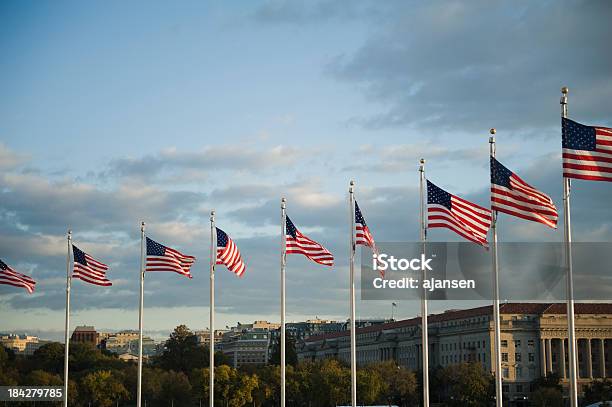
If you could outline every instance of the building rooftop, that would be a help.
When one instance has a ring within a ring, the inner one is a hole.
[[[500,313],[508,315],[515,314],[548,315],[565,315],[567,311],[565,303],[505,303],[500,305]],[[439,314],[432,314],[428,315],[428,319],[429,323],[436,323],[468,318],[488,315],[492,315],[493,305],[485,306],[462,310],[449,310]],[[410,326],[419,326],[421,322],[421,317],[415,317],[409,319],[401,320],[364,327],[356,329],[357,334],[382,331],[400,328]],[[575,303],[575,315],[601,314],[612,314],[612,303]],[[308,337],[307,342],[313,342],[321,340],[349,336],[350,331],[346,331],[336,332]]]

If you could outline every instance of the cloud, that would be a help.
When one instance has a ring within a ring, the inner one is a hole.
[[[297,1],[271,0],[264,3],[253,12],[252,17],[257,21],[265,23],[278,24],[319,24],[323,22],[335,21],[360,20],[381,14],[387,7],[384,3],[364,1],[343,2],[331,1]]]
[[[29,157],[25,155],[21,154],[15,152],[9,148],[4,144],[0,141],[0,169],[6,170],[8,169],[12,169],[16,167],[29,161]]]
[[[290,166],[298,160],[305,159],[311,154],[310,150],[280,145],[268,148],[255,147],[247,144],[243,145],[224,145],[205,148],[201,151],[179,151],[175,149],[168,149],[148,156],[132,158],[119,158],[111,161],[109,170],[104,175],[114,177],[133,177],[147,179],[151,182],[166,181],[169,174],[183,183],[198,181],[198,178],[205,179],[213,174],[229,171],[240,172],[259,172],[283,166]]]
[[[433,132],[460,128],[464,130],[481,129],[491,125],[532,134],[549,134],[551,128],[558,128],[560,86],[570,86],[570,112],[584,121],[609,119],[608,100],[612,87],[608,74],[612,69],[612,56],[608,51],[607,39],[612,37],[612,7],[605,1],[568,0],[563,2],[538,2],[522,1],[510,3],[481,1],[467,2],[412,2],[396,3],[386,18],[356,52],[338,56],[328,67],[328,73],[337,79],[360,87],[368,99],[383,107],[382,113],[356,119],[370,129],[400,126]]]
[[[344,171],[353,171],[358,170],[363,171],[387,173],[395,173],[403,171],[414,171],[417,167],[419,158],[426,158],[426,160],[435,159],[441,166],[455,165],[458,161],[472,163],[482,161],[482,157],[486,157],[488,153],[488,146],[482,145],[481,147],[467,148],[449,148],[440,143],[436,144],[428,142],[427,143],[398,145],[377,146],[369,145],[362,146],[358,151],[352,153],[353,159],[350,164],[343,168]]]

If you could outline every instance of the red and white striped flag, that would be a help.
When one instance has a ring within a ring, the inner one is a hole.
[[[368,226],[358,205],[355,199],[355,238],[356,236],[355,245],[361,245],[366,246],[371,248],[373,253],[377,255],[380,253],[377,248],[372,234]],[[378,271],[383,279],[385,275],[384,271],[381,266]]]
[[[80,250],[74,245],[72,245],[74,262],[73,267],[73,272],[72,277],[77,278],[89,283],[100,286],[112,286],[112,284],[106,277],[106,271],[109,269],[107,265],[96,260],[88,254]]]
[[[487,234],[491,224],[491,211],[485,208],[453,195],[435,185],[428,180],[427,183],[427,194],[428,228],[448,228],[466,239],[488,248],[487,238]]]
[[[355,245],[362,245],[370,247],[375,252],[376,245],[373,237],[367,225],[358,205],[355,200],[355,234],[356,238]]]
[[[578,123],[566,118],[562,118],[563,176],[569,178],[573,178],[586,180],[605,181],[612,182],[612,128],[588,126]]]
[[[16,287],[25,288],[30,294],[34,292],[36,283],[32,278],[24,274],[17,272],[1,260],[0,261],[0,284],[9,285]]]
[[[217,253],[216,264],[221,265],[225,265],[230,271],[234,272],[237,276],[242,277],[245,271],[245,264],[237,247],[233,241],[225,232],[218,228],[216,228],[217,242]]]
[[[547,195],[539,191],[528,184],[498,161],[491,156],[491,209],[531,221],[539,222],[552,228],[556,228],[558,217],[557,210],[551,198]]]
[[[147,237],[146,240],[147,251],[145,272],[175,272],[185,276],[191,278],[190,268],[195,261],[196,260],[194,256],[185,255],[174,249],[170,248],[158,243]]]
[[[318,243],[310,239],[298,230],[287,215],[286,220],[286,254],[301,254],[313,261],[322,265],[333,266],[334,257],[328,250]]]

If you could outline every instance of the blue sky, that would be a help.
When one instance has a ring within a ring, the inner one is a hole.
[[[179,6],[161,2],[5,2],[0,5],[0,194],[0,258],[39,280],[39,292],[31,297],[6,287],[0,289],[0,329],[52,334],[63,329],[64,232],[70,226],[80,247],[111,264],[112,289],[100,289],[75,282],[73,321],[110,329],[135,328],[137,320],[138,223],[145,219],[152,237],[199,257],[192,282],[170,274],[151,277],[147,284],[148,330],[163,332],[184,321],[194,328],[206,327],[208,212],[217,209],[219,225],[239,243],[249,268],[243,280],[219,271],[218,319],[222,325],[259,318],[278,319],[278,207],[280,196],[288,196],[288,211],[297,226],[336,252],[339,266],[330,271],[298,258],[290,258],[288,315],[295,320],[316,316],[346,319],[347,297],[345,194],[349,179],[357,180],[357,199],[377,239],[385,242],[417,239],[417,159],[427,157],[427,174],[437,185],[486,205],[488,128],[498,127],[498,158],[532,184],[550,193],[560,206],[559,87],[570,86],[570,115],[581,122],[611,125],[612,61],[607,45],[612,7],[605,1],[520,2],[337,2],[327,1],[181,2]],[[610,240],[610,187],[580,182],[575,185],[574,217],[577,240]],[[560,232],[505,218],[500,221],[500,236],[507,240],[560,240]],[[361,301],[357,310],[361,317],[388,316],[389,304]],[[399,316],[414,316],[417,305],[400,303]],[[454,239],[451,233],[435,230],[434,239]],[[457,308],[458,304],[439,303],[433,309]]]

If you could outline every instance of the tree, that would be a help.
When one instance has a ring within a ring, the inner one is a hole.
[[[333,359],[329,359],[314,363],[311,370],[312,384],[313,389],[317,390],[310,394],[316,405],[324,406],[344,404],[350,402],[350,370],[338,361]]]
[[[612,382],[606,378],[606,379],[594,381],[588,386],[585,388],[584,395],[584,401],[586,405],[602,401],[607,401],[612,400]]]
[[[35,351],[31,359],[34,369],[39,369],[54,373],[59,373],[63,372],[64,358],[64,345],[56,342],[52,342],[42,346]]]
[[[164,350],[162,354],[157,360],[159,366],[167,370],[172,370],[178,372],[190,373],[193,369],[206,367],[209,363],[208,350],[198,344],[197,337],[184,325],[179,325],[174,330],[169,339],[166,341]]]
[[[81,381],[81,388],[83,392],[84,401],[91,401],[94,405],[102,407],[110,407],[114,405],[117,400],[124,400],[129,398],[129,393],[113,372],[109,371],[98,371],[87,374]]]
[[[34,370],[26,376],[23,384],[27,385],[50,386],[59,386],[63,385],[63,380],[58,374],[54,374],[41,370]]]
[[[192,387],[186,375],[182,372],[176,372],[172,370],[163,374],[161,381],[161,390],[159,396],[159,405],[168,406],[173,404],[176,406],[185,406],[189,405],[192,399],[191,395]]]
[[[553,387],[541,387],[532,392],[532,399],[534,403],[535,407],[554,407],[563,405],[563,399],[561,391]]]
[[[373,364],[369,367],[380,375],[382,384],[379,401],[386,404],[392,402],[397,405],[404,406],[416,404],[418,397],[417,391],[418,385],[415,373],[399,366],[393,361],[386,361]]]
[[[292,335],[288,334],[286,337],[286,342],[285,357],[287,365],[296,366],[298,362],[295,339]],[[273,345],[272,350],[270,357],[270,364],[276,365],[280,366],[281,352],[280,339],[280,335],[275,341]]]
[[[376,369],[368,368],[363,368],[357,370],[357,399],[359,403],[368,405],[374,403],[379,400],[384,387],[381,376]]]
[[[479,363],[463,363],[443,368],[441,375],[441,380],[447,396],[446,402],[449,407],[475,407],[488,406],[493,396],[491,383],[493,379],[482,367]]]

